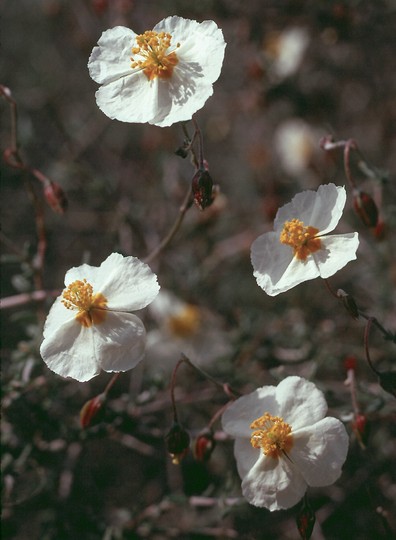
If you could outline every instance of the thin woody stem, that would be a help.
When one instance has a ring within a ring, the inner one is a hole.
[[[198,168],[200,169],[204,169],[204,157],[203,144],[203,140],[202,133],[194,116],[193,115],[192,120],[195,130],[195,135],[193,136],[198,136],[199,146],[199,153]]]
[[[174,237],[178,231],[182,223],[186,213],[191,206],[192,202],[191,187],[189,187],[181,206],[179,210],[179,213],[174,223],[168,233],[165,237],[160,243],[144,260],[144,262],[149,263],[154,259],[167,247]]]
[[[364,347],[367,361],[372,371],[378,376],[381,374],[376,370],[376,369],[373,364],[370,357],[369,348],[369,336],[370,330],[373,320],[371,317],[367,318],[367,323],[365,328],[364,337]]]
[[[121,372],[116,372],[112,377],[106,386],[103,392],[103,394],[105,397],[116,382],[120,376],[121,374]]]

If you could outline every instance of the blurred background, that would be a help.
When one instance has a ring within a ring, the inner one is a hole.
[[[342,478],[334,486],[309,490],[309,499],[317,520],[312,539],[388,539],[396,529],[393,504],[396,497],[395,399],[381,388],[365,360],[363,343],[364,319],[355,321],[319,280],[307,282],[276,298],[270,298],[256,285],[250,261],[250,245],[258,235],[271,229],[276,210],[299,192],[330,182],[346,186],[341,150],[326,154],[318,144],[323,136],[356,141],[365,161],[352,151],[352,173],[359,187],[372,196],[380,210],[380,227],[365,227],[353,210],[350,185],[344,217],[337,231],[360,232],[358,258],[329,280],[334,288],[347,290],[366,313],[376,317],[387,330],[396,330],[395,290],[396,158],[396,8],[393,1],[238,0],[17,0],[2,1],[1,83],[10,89],[18,109],[17,139],[23,161],[61,186],[69,203],[64,215],[50,210],[37,179],[2,161],[2,297],[12,297],[41,287],[52,296],[62,289],[65,271],[84,262],[98,266],[112,251],[145,259],[174,223],[194,172],[191,163],[174,154],[185,138],[180,125],[167,128],[111,121],[97,108],[94,95],[98,86],[88,76],[87,61],[103,30],[122,24],[141,34],[169,15],[217,22],[228,42],[222,72],[211,97],[196,117],[203,134],[206,161],[219,192],[214,204],[203,212],[192,206],[171,245],[150,263],[163,289],[158,301],[142,313],[148,332],[147,361],[120,378],[111,390],[107,404],[91,426],[82,430],[78,414],[86,401],[103,391],[111,376],[104,373],[85,384],[62,379],[48,370],[39,355],[43,323],[52,301],[24,303],[2,310],[3,402],[2,440],[3,538],[48,540],[195,539],[299,539],[295,521],[298,508],[272,513],[248,505],[242,498],[230,440],[225,440],[219,423],[214,423],[216,446],[208,462],[197,461],[192,451],[177,466],[172,464],[163,441],[172,424],[169,390],[171,373],[182,352],[217,379],[245,392],[296,373],[312,380],[325,392],[330,413],[344,421],[352,439]],[[179,417],[194,439],[228,399],[218,388],[183,365],[176,380]],[[379,371],[394,368],[395,346],[374,328],[370,334],[370,357]],[[356,357],[357,398],[366,426],[356,434],[349,388],[345,386],[345,357]],[[0,99],[2,153],[10,146],[12,126],[9,101]],[[37,253],[44,248],[44,264],[37,270]]]

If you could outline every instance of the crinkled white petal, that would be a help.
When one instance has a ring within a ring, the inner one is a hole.
[[[118,79],[121,79],[131,74],[131,63],[132,47],[136,38],[136,34],[128,28],[121,26],[117,26],[103,32],[98,42],[98,46],[93,49],[88,62],[88,67],[91,78],[99,84],[108,84]]]
[[[135,314],[111,312],[109,311],[104,322],[100,324],[91,327],[93,335],[93,345],[95,349],[97,357],[100,358],[100,367],[104,370],[110,372],[126,371],[135,367],[143,358],[146,341],[146,334],[144,326],[141,320]]]
[[[278,459],[266,456],[262,452],[255,464],[242,479],[242,491],[244,496],[248,502],[258,507],[264,507],[272,511],[289,508],[295,505],[303,496],[306,490],[307,485],[304,479],[296,467],[285,458]]]
[[[53,333],[58,331],[61,326],[75,320],[75,317],[77,312],[72,310],[66,309],[61,300],[61,297],[58,297],[53,304],[46,319],[43,331],[43,337],[45,338],[50,337]]]
[[[305,281],[313,279],[320,275],[319,267],[315,259],[311,255],[304,261],[299,260],[293,256],[293,252],[291,247],[280,243],[278,233],[269,232],[259,237],[253,242],[251,250],[251,259],[254,271],[253,275],[256,279],[259,286],[270,296],[275,296],[288,290]]]
[[[349,441],[347,433],[343,424],[335,418],[328,417],[323,419],[311,426],[303,428],[294,434],[294,443],[289,456],[298,468],[309,486],[326,486],[335,482],[341,474],[341,468],[345,461],[347,454]]]
[[[234,454],[236,462],[238,473],[242,480],[253,467],[260,457],[260,449],[255,448],[251,445],[250,438],[242,438],[236,437],[234,445]]]
[[[351,261],[356,259],[356,252],[359,245],[358,233],[350,233],[346,234],[332,235],[329,236],[321,237],[322,248],[321,250],[310,255],[310,258],[314,259],[319,271],[319,275],[325,279],[333,275]]]
[[[74,281],[86,279],[93,287],[93,294],[101,293],[107,298],[107,308],[111,310],[126,311],[132,311],[144,308],[157,296],[160,288],[158,284],[156,275],[152,272],[149,266],[138,259],[131,256],[124,257],[120,254],[116,253],[112,253],[99,267],[96,267],[86,264],[70,269],[67,273],[65,279],[65,285],[67,286]]]
[[[189,120],[195,112],[201,108],[213,91],[212,85],[219,77],[224,56],[225,43],[222,32],[212,20],[200,23],[174,16],[166,19],[157,24],[154,30],[168,32],[173,36],[169,52],[176,51],[178,62],[173,71],[172,77],[168,80],[156,78],[149,82],[141,69],[131,67],[131,51],[136,34],[127,28],[117,27],[104,33],[92,53],[88,65],[92,79],[104,84],[96,93],[97,105],[110,118],[126,122],[146,122],[163,127],[181,121]]]
[[[279,404],[279,416],[292,427],[292,433],[303,427],[311,425],[323,419],[327,412],[327,404],[323,394],[313,383],[303,378],[296,376],[289,376],[282,381],[276,388],[276,399]]]
[[[308,190],[295,195],[290,203],[286,204],[278,210],[274,223],[274,227],[275,231],[281,231],[285,222],[295,218],[303,221],[305,226],[311,226],[318,229],[321,236],[333,230],[340,220],[346,200],[346,192],[344,187],[336,186],[331,183],[319,186],[317,191]]]
[[[279,410],[279,406],[275,399],[276,386],[266,386],[257,389],[253,392],[239,398],[228,406],[222,416],[222,425],[225,432],[234,437],[246,437],[250,438],[252,431],[250,426],[253,421],[260,417],[266,412],[276,416]]]
[[[268,232],[258,237],[253,243],[251,247],[251,260],[254,271],[254,275],[259,286],[269,295],[274,296],[291,287],[278,287],[278,283],[282,278],[287,269],[293,261],[293,252],[290,247],[280,243],[279,237],[279,233],[275,232]]]
[[[157,277],[151,270],[149,266],[138,259],[131,256],[124,257],[117,253],[113,253],[101,264],[98,270],[94,286],[94,292],[101,292],[107,299],[107,305],[108,309],[118,311],[131,311],[144,308],[157,296],[160,288],[157,281]]]
[[[43,359],[49,368],[60,376],[73,378],[81,382],[88,381],[100,373],[100,362],[93,341],[93,334],[90,328],[85,328],[74,319],[59,327],[58,329],[47,335],[41,345],[40,349],[40,353]]]

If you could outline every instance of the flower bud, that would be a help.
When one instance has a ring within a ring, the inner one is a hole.
[[[165,440],[168,452],[170,455],[174,464],[178,464],[181,460],[187,453],[189,449],[190,439],[190,435],[179,423],[175,422],[165,437]]]
[[[55,213],[63,214],[67,208],[68,202],[65,194],[62,188],[56,183],[51,181],[47,181],[45,185],[44,190],[44,195],[49,205]]]
[[[354,190],[353,197],[353,204],[355,211],[360,218],[364,225],[368,227],[376,227],[378,220],[378,210],[376,205],[372,197],[366,193],[358,190]]]
[[[296,519],[297,527],[299,531],[300,535],[303,540],[309,540],[312,534],[314,525],[316,520],[314,511],[308,501],[306,495],[303,500],[303,503],[297,515]]]
[[[82,428],[86,428],[90,426],[93,420],[101,409],[106,399],[104,394],[99,394],[85,403],[81,409],[80,414],[80,421]]]
[[[209,429],[200,433],[197,438],[195,442],[194,449],[194,455],[197,461],[205,462],[208,461],[214,449],[216,444],[214,439],[213,432]]]
[[[341,300],[345,308],[350,315],[355,319],[359,319],[359,310],[355,301],[354,298],[347,293],[341,289],[337,289],[337,295]]]
[[[192,190],[195,204],[197,205],[200,210],[205,210],[204,209],[212,204],[214,199],[213,192],[213,181],[208,171],[207,170],[199,169],[195,174],[192,180]]]
[[[357,414],[355,419],[353,423],[352,424],[352,428],[359,433],[360,436],[363,436],[365,433],[365,431],[367,420],[366,416],[362,414]]]
[[[386,236],[386,227],[384,221],[381,219],[379,219],[373,231],[374,237],[379,241],[383,241]]]
[[[348,355],[344,360],[344,366],[346,371],[353,370],[355,371],[356,369],[357,360],[355,356],[351,355]]]

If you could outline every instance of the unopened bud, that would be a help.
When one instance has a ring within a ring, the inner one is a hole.
[[[367,420],[366,416],[361,414],[357,414],[355,419],[352,425],[353,429],[358,432],[361,437],[365,434],[366,423],[367,425]]]
[[[98,412],[101,410],[106,398],[104,394],[99,394],[85,403],[81,409],[80,414],[80,421],[81,425],[84,429],[88,427],[92,424],[93,419],[97,416]]]
[[[190,439],[190,435],[179,423],[175,422],[168,433],[165,437],[165,440],[168,452],[170,455],[174,464],[178,464],[181,460],[187,453],[189,449]]]
[[[297,515],[296,520],[297,527],[301,537],[304,540],[309,540],[312,534],[314,525],[316,520],[314,511],[308,501],[306,495],[303,500],[303,503]]]
[[[381,219],[379,219],[373,231],[374,236],[376,240],[381,241],[385,238],[386,234],[386,227],[384,221]]]
[[[67,208],[68,202],[65,194],[62,188],[56,183],[52,181],[45,182],[44,195],[50,207],[56,212],[60,214],[63,214]]]
[[[381,372],[379,375],[379,383],[382,388],[387,392],[391,394],[396,397],[396,371],[388,371],[386,372]]]
[[[348,355],[344,360],[344,366],[346,371],[352,370],[354,371],[356,370],[357,360],[355,356],[351,355]]]
[[[214,200],[213,189],[213,181],[208,171],[207,170],[199,169],[195,174],[192,180],[192,190],[195,204],[197,205],[200,210],[205,210],[204,209],[212,204]]]
[[[208,461],[214,449],[216,444],[214,439],[213,432],[208,429],[199,434],[195,442],[194,449],[194,455],[197,461],[201,461],[204,462]]]
[[[355,301],[354,298],[347,293],[341,289],[337,289],[337,297],[340,298],[345,308],[352,317],[357,320],[359,317],[359,310]]]
[[[360,218],[364,225],[368,227],[376,227],[378,220],[378,210],[376,205],[372,197],[368,194],[362,191],[354,190],[353,197],[353,204],[355,211]]]

